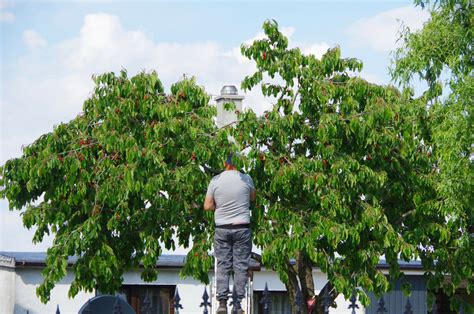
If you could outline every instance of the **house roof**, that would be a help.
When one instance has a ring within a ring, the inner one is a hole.
[[[407,262],[402,260],[398,260],[398,263],[401,269],[404,270],[422,270],[422,265],[420,260],[411,261]],[[390,267],[386,260],[380,260],[378,266],[379,268],[384,269],[389,269]]]
[[[0,266],[11,267],[22,267],[45,266],[46,256],[46,252],[4,252],[0,251]],[[156,266],[159,268],[180,268],[184,266],[186,255],[172,254],[165,254],[160,256]],[[399,265],[402,270],[422,270],[421,261],[412,261],[408,262],[399,260]],[[259,262],[254,259],[251,259],[250,264],[250,268],[254,270],[260,270],[261,266]],[[379,268],[384,269],[388,269],[389,267],[388,263],[384,260],[380,260],[379,264]],[[68,259],[68,264],[73,265],[77,260],[77,256],[70,256]]]
[[[46,258],[47,255],[46,252],[4,252],[0,251],[0,266],[21,267],[45,266]],[[160,256],[156,266],[159,268],[180,268],[184,266],[186,255],[172,254],[165,254]],[[250,263],[250,268],[256,270],[260,268],[260,264],[252,259]],[[77,256],[69,256],[68,259],[68,264],[72,265],[78,260]]]

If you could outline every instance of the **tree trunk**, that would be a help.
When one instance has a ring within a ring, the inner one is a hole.
[[[290,305],[291,311],[291,313],[294,313],[307,314],[306,303],[302,297],[301,302],[302,303],[298,305],[298,301],[297,303],[296,297],[298,290],[298,282],[296,274],[297,273],[291,272],[288,275],[289,281],[288,279],[288,284],[286,284],[286,288],[288,292],[289,296]],[[299,306],[299,310],[298,312],[298,308]]]
[[[301,284],[301,291],[304,301],[308,300],[314,297],[315,294],[314,289],[314,282],[312,272],[312,267],[311,263],[309,259],[304,252],[298,252],[297,259],[296,258],[297,268],[296,270],[298,275],[299,281]]]
[[[332,284],[328,281],[318,295],[315,295],[314,283],[312,269],[313,266],[308,257],[302,252],[298,252],[295,265],[288,263],[286,272],[289,278],[288,283],[286,286],[288,292],[291,309],[291,313],[298,314],[324,314],[324,307],[323,301],[326,296],[327,298],[327,303],[331,306],[334,304],[335,300],[338,295]],[[296,296],[299,288],[301,292],[301,299],[300,310],[298,313],[298,305]],[[311,309],[308,308],[308,303],[311,299],[315,299],[315,306]]]

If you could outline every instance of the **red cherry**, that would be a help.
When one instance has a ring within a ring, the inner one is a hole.
[[[263,60],[266,60],[267,56],[267,53],[265,52],[263,52]]]

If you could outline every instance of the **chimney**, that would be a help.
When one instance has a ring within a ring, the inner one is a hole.
[[[242,100],[246,97],[242,96],[239,96],[237,88],[233,85],[226,85],[222,87],[220,95],[216,97],[217,111],[217,118],[216,122],[218,129],[233,122],[237,121],[237,114],[234,112],[237,110],[242,112]],[[226,103],[235,103],[235,110],[225,110],[223,105]]]

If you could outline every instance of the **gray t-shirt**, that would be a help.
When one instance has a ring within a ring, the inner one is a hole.
[[[216,206],[215,215],[215,222],[216,226],[230,224],[245,224],[250,223],[250,213],[249,209],[250,203],[250,192],[254,190],[254,186],[253,181],[249,175],[240,173],[239,171],[233,170],[227,170],[229,171],[224,171],[220,174],[213,177],[209,185],[207,192],[207,196],[213,197]]]

